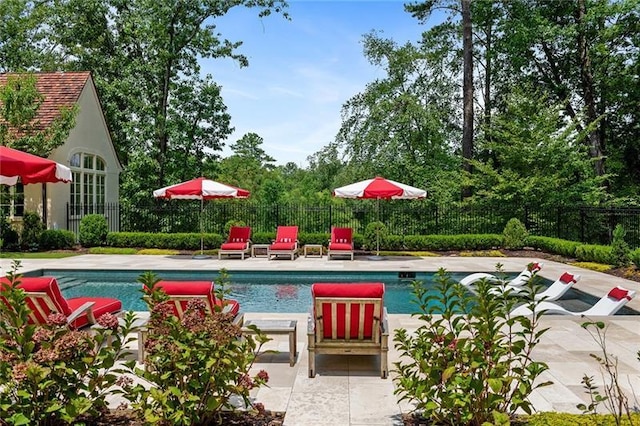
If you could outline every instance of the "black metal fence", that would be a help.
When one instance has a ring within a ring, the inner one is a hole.
[[[640,208],[607,208],[558,206],[554,208],[504,204],[496,205],[438,206],[423,200],[414,201],[398,200],[387,201],[365,200],[342,200],[338,203],[315,205],[291,204],[285,205],[256,203],[246,200],[218,200],[206,202],[201,210],[200,202],[183,200],[159,201],[147,205],[127,206],[117,203],[95,206],[67,205],[67,229],[78,233],[80,220],[85,214],[96,213],[106,216],[111,231],[176,233],[181,232],[199,232],[201,217],[205,232],[224,234],[225,226],[229,221],[241,221],[252,227],[253,232],[274,232],[278,225],[298,225],[301,232],[314,233],[329,233],[331,226],[351,226],[356,233],[362,233],[369,223],[379,220],[386,225],[390,234],[403,235],[419,235],[438,234],[442,235],[502,233],[508,220],[515,217],[522,221],[532,235],[553,237],[593,244],[610,244],[614,228],[621,223],[627,234],[625,239],[633,248],[640,247]]]

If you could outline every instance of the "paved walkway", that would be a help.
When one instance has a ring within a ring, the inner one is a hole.
[[[245,319],[294,319],[298,321],[297,340],[298,352],[295,366],[289,367],[287,336],[275,336],[265,349],[274,349],[278,353],[262,356],[255,365],[256,370],[266,369],[270,377],[269,387],[257,390],[253,396],[269,410],[286,411],[285,426],[331,425],[336,426],[383,425],[401,425],[401,414],[412,409],[406,403],[399,404],[393,393],[393,372],[387,380],[379,379],[376,357],[358,356],[319,356],[317,363],[318,374],[314,379],[307,378],[308,357],[306,347],[306,314],[250,312],[245,314]],[[85,255],[57,260],[23,260],[21,272],[42,269],[97,269],[107,271],[113,269],[156,270],[162,277],[161,270],[211,270],[214,278],[222,267],[229,271],[252,270],[311,271],[315,270],[350,271],[434,271],[441,267],[456,272],[493,272],[497,263],[503,264],[505,271],[520,272],[528,262],[539,260],[534,258],[427,257],[423,258],[390,258],[375,262],[364,257],[351,261],[304,258],[269,261],[263,258],[251,258],[244,260],[196,260],[188,257],[93,255]],[[537,390],[530,398],[538,411],[578,412],[576,404],[589,401],[580,382],[585,374],[593,375],[597,384],[604,383],[597,364],[589,354],[600,352],[591,336],[580,326],[584,319],[572,317],[546,316],[543,324],[551,328],[543,337],[534,354],[536,360],[547,362],[550,368],[541,379],[554,381],[554,385]],[[602,319],[608,324],[607,337],[608,350],[618,358],[619,382],[630,397],[632,405],[640,406],[640,361],[636,358],[640,347],[640,316],[616,316]],[[583,276],[576,287],[599,298],[616,284],[640,292],[640,283],[546,260],[540,276],[554,280],[566,271]],[[390,329],[403,328],[415,330],[420,322],[409,315],[391,314]],[[392,347],[389,356],[390,369],[400,356]],[[1,274],[5,274],[11,264],[10,260],[0,259]],[[627,305],[640,313],[640,295]],[[575,302],[578,310],[580,302]]]

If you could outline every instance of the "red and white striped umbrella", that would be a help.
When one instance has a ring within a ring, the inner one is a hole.
[[[418,188],[383,178],[378,176],[373,179],[366,180],[341,187],[334,190],[333,195],[340,198],[353,198],[376,199],[417,199],[426,197],[426,191]]]
[[[0,146],[0,184],[11,185],[16,185],[18,178],[25,184],[55,182],[69,182],[73,179],[71,169],[54,161],[4,146]]]
[[[211,180],[204,177],[200,177],[192,180],[169,186],[153,191],[154,198],[179,199],[193,200],[196,199],[201,201],[200,223],[201,243],[201,247],[200,256],[195,258],[205,258],[209,256],[203,256],[204,242],[204,235],[202,219],[202,214],[204,207],[204,200],[222,198],[248,198],[250,194],[249,191]]]
[[[366,199],[418,199],[426,197],[426,191],[421,189],[387,179],[378,176],[372,179],[358,182],[338,188],[333,191],[333,196],[341,198]],[[380,258],[379,253],[379,235],[376,231],[376,254],[375,258]],[[377,211],[379,217],[379,202],[378,200]]]
[[[250,192],[246,190],[228,185],[208,179],[204,177],[200,177],[192,180],[169,186],[153,191],[153,195],[157,198],[178,199],[194,199],[203,200],[219,198],[249,198]]]

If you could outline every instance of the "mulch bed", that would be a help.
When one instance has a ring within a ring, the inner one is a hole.
[[[223,413],[220,422],[208,423],[199,426],[282,426],[284,418],[284,413],[267,411],[263,414],[256,414],[241,412],[233,413],[229,412]],[[136,417],[132,410],[112,409],[98,419],[83,423],[89,426],[141,426],[146,424]]]

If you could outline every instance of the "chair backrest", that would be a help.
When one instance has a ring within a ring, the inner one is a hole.
[[[612,288],[607,295],[603,297],[593,306],[583,313],[583,315],[606,316],[614,314],[631,300],[635,296],[635,291],[632,291],[619,286]]]
[[[235,243],[239,242],[243,243],[248,241],[250,239],[251,231],[251,227],[247,227],[231,226],[228,237],[227,242],[231,243]]]
[[[156,286],[164,291],[169,297],[169,302],[173,309],[174,314],[180,318],[183,317],[187,309],[189,301],[199,299],[204,301],[208,312],[213,312],[216,301],[214,290],[214,282],[210,281],[159,281]]]
[[[295,242],[297,240],[298,230],[298,226],[278,226],[277,228],[275,242],[280,243],[284,242],[289,243]]]
[[[380,342],[380,323],[382,318],[383,308],[384,284],[377,282],[375,283],[316,283],[312,285],[312,293],[314,314],[316,327],[316,341],[329,340],[340,340],[347,341],[351,340]]]
[[[344,243],[348,244],[352,243],[353,233],[352,228],[333,227],[331,234],[331,243]]]
[[[32,323],[39,324],[45,324],[49,315],[55,313],[60,313],[67,317],[73,312],[63,296],[55,277],[20,277],[17,287],[23,289],[26,294],[26,302],[31,312],[29,316]],[[11,284],[4,276],[0,280],[2,283]]]

